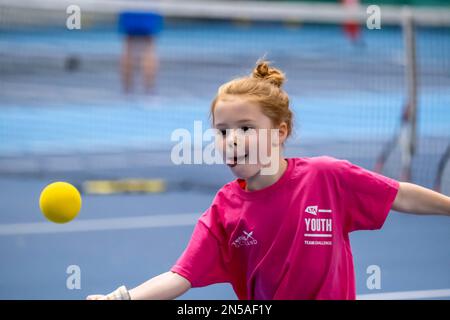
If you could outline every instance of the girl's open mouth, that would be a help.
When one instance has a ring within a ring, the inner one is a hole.
[[[238,164],[245,164],[247,157],[248,159],[248,154],[244,154],[246,155],[239,157],[235,156],[234,158],[228,158],[226,162],[229,167],[234,167]]]

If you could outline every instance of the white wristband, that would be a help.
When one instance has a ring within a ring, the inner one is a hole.
[[[126,287],[125,286],[121,286],[115,290],[107,295],[105,296],[106,300],[131,300],[129,293]]]

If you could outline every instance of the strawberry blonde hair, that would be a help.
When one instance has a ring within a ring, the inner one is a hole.
[[[287,124],[287,136],[290,136],[292,132],[293,114],[289,107],[289,99],[288,95],[282,88],[285,78],[285,74],[278,69],[269,66],[269,62],[263,60],[257,62],[257,65],[249,76],[234,79],[226,83],[219,87],[217,94],[211,105],[211,116],[214,124],[214,110],[218,101],[229,95],[235,95],[244,97],[259,105],[263,114],[270,118],[274,125],[278,125],[284,122]]]

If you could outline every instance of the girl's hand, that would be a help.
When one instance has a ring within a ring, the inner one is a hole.
[[[86,297],[86,300],[106,300],[106,296],[104,295],[90,295]]]
[[[131,300],[129,293],[126,287],[125,286],[121,286],[112,292],[107,295],[90,295],[85,299],[90,300]]]

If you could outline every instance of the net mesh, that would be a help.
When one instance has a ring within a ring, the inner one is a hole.
[[[234,77],[248,74],[258,58],[265,57],[285,72],[288,80],[284,87],[290,96],[295,118],[294,135],[287,145],[287,155],[292,156],[328,155],[350,160],[369,169],[375,169],[381,152],[389,142],[395,140],[402,127],[402,115],[409,100],[406,73],[407,62],[401,8],[381,6],[381,29],[369,30],[366,25],[368,15],[364,6],[350,11],[336,5],[286,4],[243,2],[198,2],[80,1],[81,29],[68,30],[66,23],[69,15],[66,10],[70,3],[65,1],[4,1],[0,2],[0,107],[0,171],[3,175],[16,174],[82,173],[99,176],[110,175],[155,175],[203,184],[205,167],[193,166],[174,167],[169,153],[176,142],[170,140],[174,129],[185,128],[193,134],[195,121],[202,121],[204,130],[209,126],[209,105],[219,86]],[[447,169],[439,173],[438,168],[450,141],[450,60],[450,46],[449,9],[413,9],[417,76],[417,133],[416,150],[412,162],[412,181],[431,187],[439,174],[445,189],[450,185]],[[164,29],[155,39],[159,66],[154,87],[148,93],[143,90],[141,68],[137,68],[132,92],[124,93],[121,78],[121,57],[124,51],[124,35],[118,32],[117,17],[122,10],[156,10],[164,16]],[[383,174],[401,179],[401,146],[396,142],[383,164]],[[211,179],[220,184],[227,176],[224,172]]]

